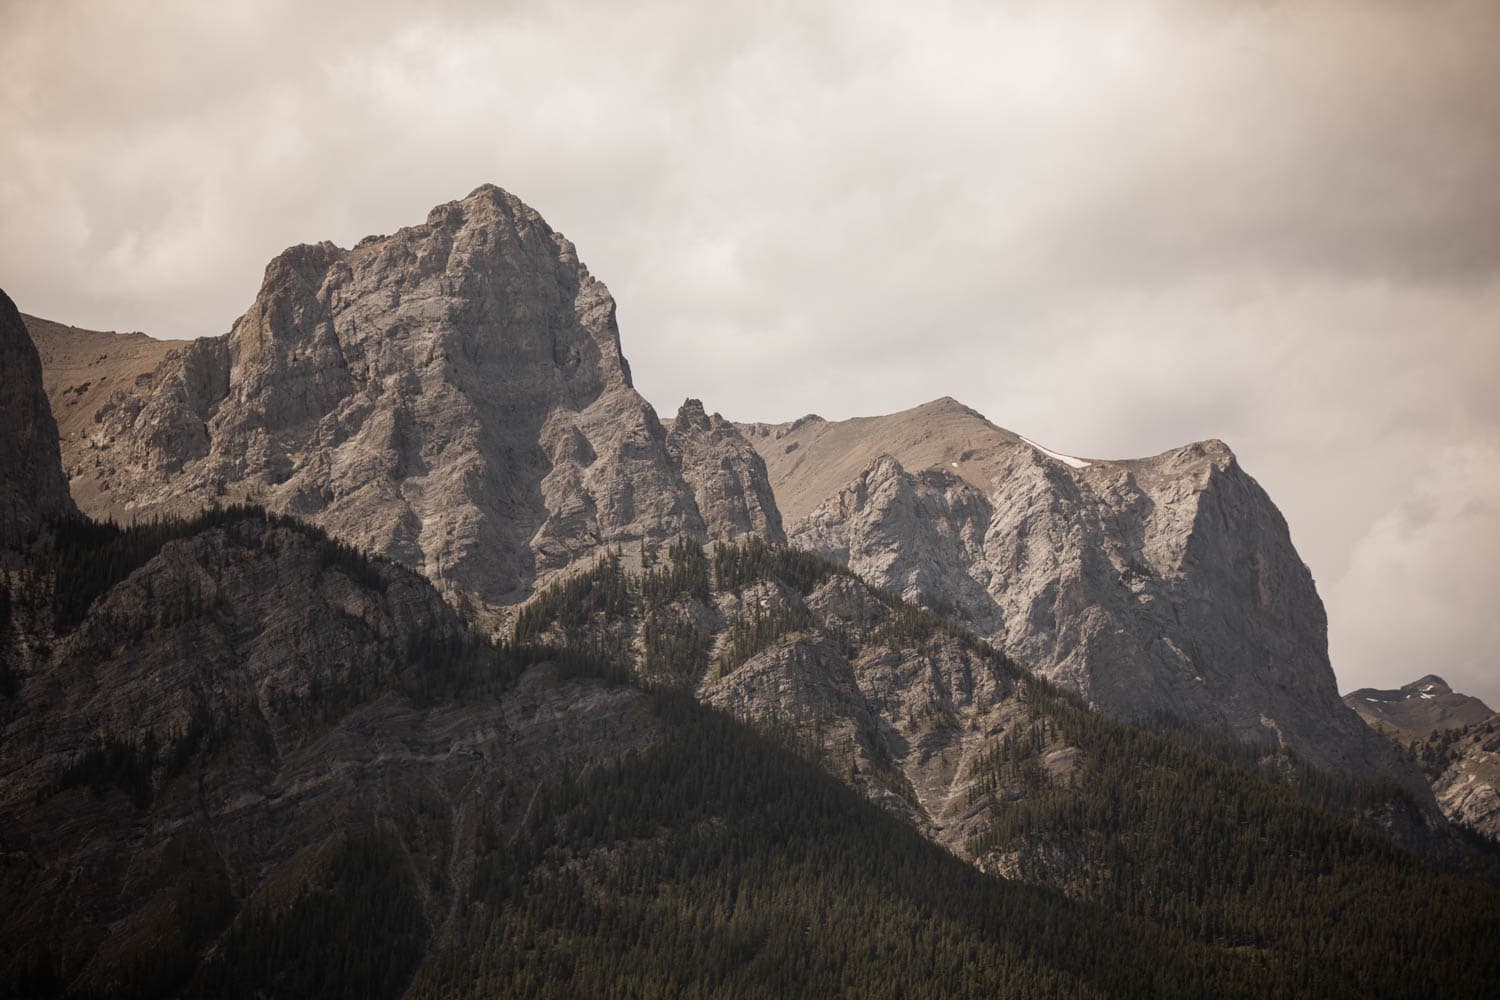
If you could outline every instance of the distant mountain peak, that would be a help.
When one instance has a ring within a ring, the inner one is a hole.
[[[1381,689],[1365,688],[1350,692],[1342,700],[1373,727],[1418,733],[1461,728],[1487,719],[1495,713],[1480,699],[1454,691],[1443,678],[1435,674],[1428,674],[1397,689]]]
[[[1404,691],[1411,690],[1423,695],[1452,694],[1452,689],[1444,679],[1434,674],[1429,674],[1403,687]]]

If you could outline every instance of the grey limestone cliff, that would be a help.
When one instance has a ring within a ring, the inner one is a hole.
[[[725,422],[679,435],[673,447],[651,406],[636,392],[620,346],[614,300],[578,259],[574,246],[524,203],[495,186],[483,186],[464,199],[434,208],[425,223],[343,249],[328,243],[292,247],[270,263],[255,301],[227,334],[169,349],[151,372],[123,381],[63,444],[77,495],[90,515],[127,521],[155,512],[188,513],[220,500],[251,501],[313,521],[348,542],[413,566],[446,589],[461,589],[491,606],[521,601],[545,578],[608,546],[658,542],[682,533],[701,538],[755,530],[780,533],[762,468],[733,463],[756,455]],[[131,346],[123,339],[70,331],[78,353]],[[46,352],[66,355],[56,325],[36,322],[33,331]],[[87,386],[54,385],[57,396],[98,388]]]
[[[689,399],[682,404],[668,434],[667,445],[685,480],[691,487],[709,537],[729,539],[753,534],[778,543],[786,540],[779,511],[761,457],[736,426],[717,413],[706,414],[701,400]]]
[[[1165,714],[1232,738],[1290,747],[1312,764],[1358,773],[1391,776],[1419,788],[1415,775],[1341,703],[1327,651],[1326,618],[1311,575],[1293,547],[1286,523],[1267,495],[1221,441],[1200,442],[1147,459],[1116,461],[1085,460],[1050,452],[998,427],[950,399],[899,414],[838,423],[813,418],[782,426],[750,426],[749,437],[766,458],[778,496],[789,496],[790,540],[848,565],[873,583],[957,617],[994,641],[1028,668],[1078,691],[1110,715],[1133,721]],[[861,471],[820,500],[831,474],[851,454],[870,456]]]

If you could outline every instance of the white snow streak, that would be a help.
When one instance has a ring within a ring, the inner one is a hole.
[[[1081,459],[1052,451],[1029,439],[1022,436],[1021,440],[1042,453],[1071,467],[1077,469],[1089,467],[1092,463]]]

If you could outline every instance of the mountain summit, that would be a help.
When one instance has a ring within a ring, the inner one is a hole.
[[[665,424],[632,387],[607,292],[533,210],[490,186],[389,237],[291,248],[271,263],[251,309],[223,336],[176,345],[31,321],[32,351],[9,299],[0,298],[7,395],[0,413],[0,898],[0,994],[19,996],[341,995],[374,997],[562,993],[1017,995],[1494,995],[1500,894],[1420,865],[1368,825],[1458,871],[1486,860],[1441,821],[1408,753],[1429,769],[1452,818],[1494,832],[1495,723],[1440,733],[1441,742],[1398,752],[1337,700],[1321,603],[1276,508],[1220,441],[1126,462],[1074,457],[1021,438],[950,398],[886,417],[738,427],[692,398]],[[1403,780],[1414,793],[1311,771],[1269,745],[1324,767]],[[465,597],[507,612],[509,636],[453,608]],[[121,527],[76,517],[67,488],[94,517],[186,514]],[[1417,684],[1417,702],[1443,698],[1432,676]]]
[[[744,515],[763,506],[770,491],[758,461],[722,478],[712,469],[713,508],[704,512],[680,464],[700,452],[683,440],[673,449],[653,409],[635,390],[620,345],[613,298],[578,259],[574,246],[515,196],[487,184],[463,199],[433,208],[425,223],[343,249],[328,243],[292,247],[269,264],[256,300],[226,335],[189,342],[115,389],[63,446],[85,512],[126,522],[157,512],[186,513],[222,500],[253,502],[306,519],[363,548],[410,564],[447,589],[459,589],[490,605],[520,602],[540,580],[609,545],[631,547],[677,536],[730,537],[777,520]],[[106,357],[126,344],[121,338],[70,331],[72,352]],[[41,350],[67,365],[70,351],[54,324],[32,324]],[[80,370],[79,385],[55,387],[59,396],[88,389]],[[713,432],[721,440],[738,434],[725,424]]]
[[[746,434],[765,459],[793,542],[846,565],[877,585],[963,621],[1040,674],[1076,690],[1110,715],[1140,722],[1164,715],[1235,738],[1288,747],[1319,767],[1399,777],[1421,793],[1419,778],[1341,704],[1328,655],[1324,607],[1278,509],[1222,441],[1202,441],[1149,458],[1117,461],[1073,458],[1001,428],[955,400],[943,398],[900,413],[835,422],[808,418],[784,425],[746,424]]]
[[[1490,719],[1495,713],[1480,699],[1453,691],[1443,678],[1430,674],[1397,689],[1385,690],[1368,688],[1356,690],[1344,696],[1345,703],[1375,728],[1391,728],[1419,733],[1461,728]]]

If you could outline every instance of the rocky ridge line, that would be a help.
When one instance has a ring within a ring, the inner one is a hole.
[[[1084,695],[1093,705],[1118,718],[1142,722],[1164,714],[1211,732],[1292,749],[1314,766],[1399,780],[1419,796],[1427,795],[1421,778],[1341,703],[1327,649],[1326,616],[1312,579],[1276,506],[1222,442],[1207,440],[1137,461],[1082,460],[1052,452],[991,424],[974,410],[946,398],[902,413],[837,422],[808,417],[787,425],[746,425],[746,434],[763,457],[785,512],[790,541],[844,564],[873,583],[965,623],[1031,669]],[[866,464],[820,499],[834,476],[852,468],[855,457]]]
[[[678,536],[733,537],[752,529],[777,534],[771,494],[759,463],[735,464],[754,455],[723,420],[671,444],[653,409],[635,390],[619,342],[614,300],[578,259],[573,245],[513,195],[489,185],[430,212],[426,223],[344,249],[325,243],[292,247],[270,263],[255,301],[228,333],[168,349],[151,372],[115,381],[108,397],[62,444],[75,491],[88,515],[127,522],[156,513],[189,514],[218,501],[250,502],[306,519],[361,548],[412,565],[448,591],[461,591],[492,607],[523,601],[538,583],[612,545],[631,550]],[[122,347],[122,339],[71,332],[72,356]],[[33,324],[45,353],[71,357],[54,324]],[[98,389],[78,364],[80,383],[55,386],[54,398]]]

